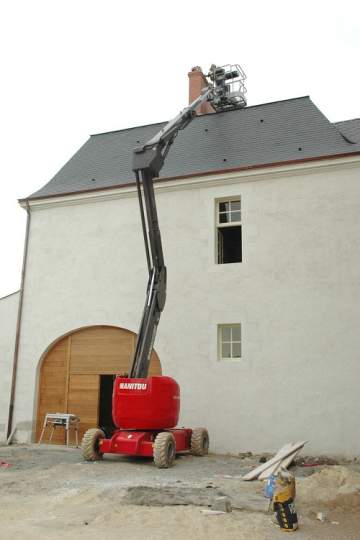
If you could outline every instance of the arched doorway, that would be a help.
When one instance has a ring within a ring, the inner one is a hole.
[[[121,328],[105,326],[94,326],[78,330],[57,341],[47,353],[42,363],[40,372],[36,440],[39,439],[44,419],[46,413],[54,413],[59,412],[77,414],[80,418],[80,440],[87,429],[101,425],[111,416],[111,394],[113,377],[117,374],[128,372],[130,360],[135,346],[136,335],[132,332]],[[161,366],[157,354],[153,352],[150,367],[150,375],[161,375]],[[64,444],[64,434],[62,429],[57,429],[52,439],[54,443]]]

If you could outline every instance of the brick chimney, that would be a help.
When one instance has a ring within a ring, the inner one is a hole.
[[[201,94],[201,90],[208,84],[205,76],[202,71],[201,67],[195,65],[188,74],[189,80],[189,104],[197,98]],[[199,115],[210,113],[214,113],[215,111],[209,102],[205,102],[196,109],[196,114]]]

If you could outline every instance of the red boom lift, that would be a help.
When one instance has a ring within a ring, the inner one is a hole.
[[[116,428],[110,438],[105,438],[104,432],[99,428],[90,429],[85,433],[82,442],[83,459],[91,461],[101,459],[105,453],[153,457],[157,467],[166,468],[171,466],[177,453],[190,451],[192,454],[201,456],[207,454],[209,445],[208,431],[204,428],[176,428],[180,409],[180,388],[175,380],[166,376],[148,376],[149,365],[157,328],[166,297],[166,274],[154,192],[153,179],[158,177],[166,156],[179,130],[187,126],[194,116],[196,108],[207,100],[217,112],[246,106],[244,82],[245,75],[239,65],[230,65],[218,67],[212,65],[208,76],[209,82],[199,97],[172,120],[154,137],[144,145],[134,150],[133,161],[133,170],[135,174],[149,276],[146,299],[129,376],[117,376],[114,382],[112,404],[112,416]]]

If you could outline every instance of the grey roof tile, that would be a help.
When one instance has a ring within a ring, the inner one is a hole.
[[[352,143],[360,143],[360,117],[359,119],[355,119],[338,122],[334,123],[337,128],[348,141]]]
[[[195,117],[185,130],[180,131],[161,172],[161,177],[175,177],[249,166],[253,166],[360,151],[360,141],[353,142],[342,136],[341,130],[357,130],[347,122],[332,124],[311,101],[309,97],[302,97],[249,107],[244,109]],[[30,199],[128,184],[134,181],[131,165],[133,148],[145,142],[158,132],[165,123],[160,123],[101,134],[93,135],[50,181],[39,190],[28,197]]]

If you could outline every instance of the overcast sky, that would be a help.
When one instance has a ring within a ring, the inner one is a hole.
[[[1,244],[0,297],[19,289],[25,226],[25,211],[18,206],[17,199],[28,195],[46,183],[86,140],[90,134],[168,120],[187,104],[187,73],[194,64],[208,69],[211,64],[240,63],[247,74],[248,105],[306,95],[310,95],[315,103],[332,122],[360,117],[359,81],[360,33],[360,3],[354,0],[338,2],[318,0],[296,2],[275,0],[243,2],[239,0],[198,2],[194,1],[128,0],[8,0],[1,3],[0,20],[1,79],[1,157],[0,238]]]

